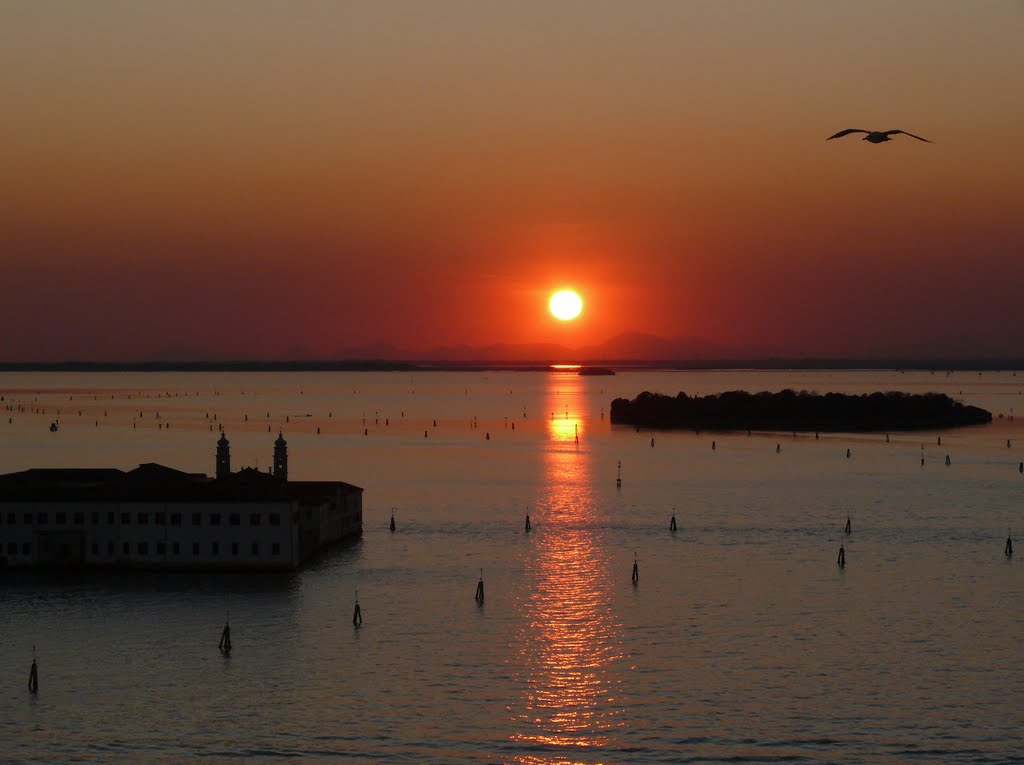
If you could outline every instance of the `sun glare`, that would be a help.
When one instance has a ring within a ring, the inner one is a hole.
[[[549,309],[553,316],[560,320],[565,321],[574,319],[581,313],[583,306],[582,300],[578,294],[571,290],[560,290],[552,295],[549,302]]]

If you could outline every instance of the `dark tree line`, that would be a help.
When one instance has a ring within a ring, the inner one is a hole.
[[[938,429],[992,422],[992,414],[984,409],[959,403],[945,394],[931,393],[878,392],[858,395],[835,393],[821,394],[787,389],[777,393],[734,391],[700,397],[691,397],[681,391],[676,397],[644,391],[632,400],[617,398],[611,404],[610,415],[612,423],[651,428],[675,428],[725,430],[771,430],[840,432]]]

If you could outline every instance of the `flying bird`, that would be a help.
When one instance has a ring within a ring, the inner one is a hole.
[[[933,142],[903,130],[871,131],[860,129],[847,129],[839,132],[825,140],[829,140],[842,137],[852,133],[866,133],[864,140],[876,144],[892,140],[890,136],[899,134],[903,134],[924,142]]]

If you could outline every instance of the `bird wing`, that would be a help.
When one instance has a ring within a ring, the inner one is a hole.
[[[885,131],[885,135],[903,134],[921,141],[925,142],[934,143],[929,140],[913,134],[903,130],[888,130],[890,131]]]
[[[825,140],[830,140],[836,138],[842,137],[851,133],[870,133],[871,131],[860,129],[845,129],[831,136]]]

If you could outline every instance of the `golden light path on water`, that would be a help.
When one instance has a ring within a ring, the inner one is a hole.
[[[613,744],[616,730],[624,724],[619,692],[625,667],[621,630],[611,603],[612,582],[609,559],[603,546],[602,521],[591,490],[590,457],[579,441],[584,439],[581,382],[575,374],[552,376],[544,406],[551,415],[544,454],[545,493],[534,512],[532,551],[526,562],[524,595],[516,601],[518,621],[523,624],[514,647],[515,675],[524,692],[519,704],[511,706],[513,729],[511,740],[529,745],[534,751],[520,753],[513,761],[526,765],[578,763],[583,749],[598,750]],[[596,751],[588,751],[586,762],[593,762]]]

